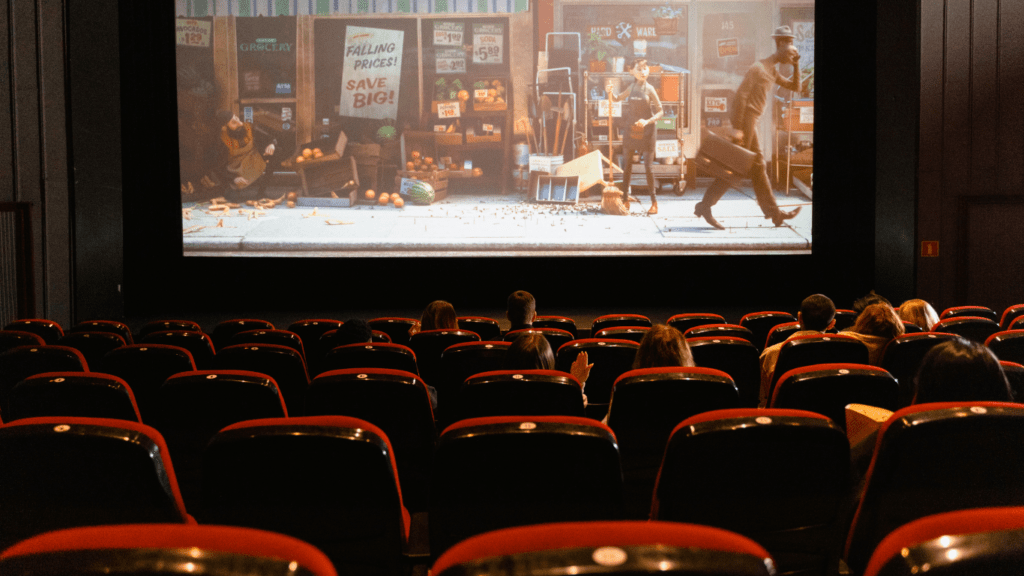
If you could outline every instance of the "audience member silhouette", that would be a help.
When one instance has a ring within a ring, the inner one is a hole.
[[[912,404],[939,402],[1004,401],[1012,402],[1013,398],[1005,373],[996,356],[985,345],[960,337],[935,345],[924,357],[914,379],[915,393]]]
[[[796,336],[811,335],[823,333],[833,325],[836,311],[833,301],[823,294],[815,294],[803,299],[797,317],[801,329],[788,336],[787,341]],[[765,407],[769,400],[767,396],[781,349],[786,342],[781,342],[765,349],[760,356],[761,368],[761,381],[759,401],[759,406]]]
[[[854,337],[861,341],[868,347],[869,355],[869,365],[880,366],[885,347],[890,341],[904,333],[904,326],[890,304],[882,302],[868,305],[860,314],[854,324],[849,330],[840,332],[840,334]]]
[[[531,328],[536,315],[536,301],[532,294],[525,291],[519,290],[512,293],[508,298],[507,305],[506,316],[510,323],[509,331]]]
[[[934,325],[940,320],[937,311],[926,301],[921,299],[912,299],[904,302],[900,307],[898,312],[901,320],[907,322],[917,325],[925,331],[931,331]]]
[[[410,328],[409,332],[410,336],[422,331],[441,329],[458,330],[458,317],[452,304],[442,300],[436,300],[427,305],[423,312],[419,321]]]
[[[539,334],[523,334],[514,341],[506,353],[504,364],[505,370],[555,370],[555,357],[551,347],[546,338]],[[570,372],[577,380],[583,389],[593,364],[588,364],[588,356],[586,352],[581,352],[570,367]],[[583,398],[585,407],[587,404],[587,398],[584,393]]]

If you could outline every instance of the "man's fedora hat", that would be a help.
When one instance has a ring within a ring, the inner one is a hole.
[[[772,35],[773,38],[796,38],[792,31],[789,25],[785,25],[777,27]]]

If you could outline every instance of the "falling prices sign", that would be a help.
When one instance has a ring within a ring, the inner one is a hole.
[[[397,118],[399,86],[401,75],[404,32],[400,31],[352,26],[348,26],[346,35],[340,108],[340,115],[376,119]]]

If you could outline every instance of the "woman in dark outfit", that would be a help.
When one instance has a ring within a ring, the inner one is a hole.
[[[643,153],[648,187],[651,195],[652,205],[647,214],[658,214],[656,193],[657,189],[652,168],[653,159],[655,155],[656,131],[656,121],[663,116],[663,109],[656,91],[646,82],[650,72],[645,58],[636,58],[630,65],[629,69],[636,81],[620,94],[614,94],[611,82],[605,88],[611,100],[617,102],[628,98],[622,113],[624,124],[628,129],[624,131],[623,139],[624,178],[623,183],[624,193],[623,204],[629,209],[629,192],[632,168],[632,156],[636,153]]]

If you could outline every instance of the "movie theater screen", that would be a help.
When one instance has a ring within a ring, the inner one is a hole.
[[[374,257],[750,254],[809,254],[812,250],[815,14],[809,2],[672,1],[659,4],[537,0],[176,0],[176,52],[182,242],[185,256]],[[552,31],[536,29],[534,10],[553,9]]]

